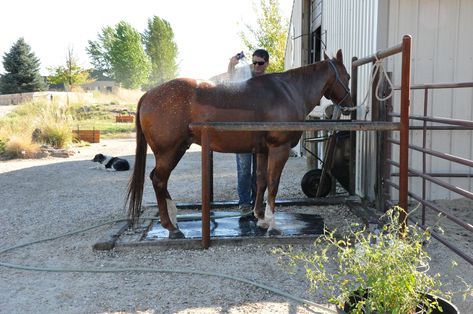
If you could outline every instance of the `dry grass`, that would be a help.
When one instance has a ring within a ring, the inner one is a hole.
[[[0,155],[12,158],[30,158],[38,152],[40,144],[47,144],[57,148],[66,148],[72,141],[72,130],[79,122],[74,118],[77,114],[77,108],[97,107],[99,114],[109,115],[105,118],[92,117],[86,121],[80,121],[80,123],[91,124],[99,126],[105,123],[104,133],[124,133],[128,134],[133,131],[133,125],[116,125],[112,121],[114,114],[108,111],[123,107],[125,111],[134,112],[137,102],[144,92],[132,90],[119,89],[114,93],[106,94],[94,93],[93,102],[87,101],[71,102],[67,105],[64,101],[56,101],[40,100],[21,104],[6,116],[0,119]],[[105,107],[104,112],[100,112],[100,107]],[[35,140],[31,137],[35,133]]]
[[[39,145],[33,142],[29,139],[23,136],[12,136],[8,141],[5,146],[5,157],[10,158],[34,158],[39,151]]]
[[[145,92],[138,90],[131,90],[120,88],[113,93],[106,94],[97,92],[93,92],[95,102],[101,104],[121,104],[119,105],[128,104],[137,104],[139,99]]]

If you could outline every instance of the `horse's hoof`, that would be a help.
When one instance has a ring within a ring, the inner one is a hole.
[[[267,232],[268,236],[277,236],[282,235],[282,232],[280,230],[276,229],[269,229]]]
[[[169,239],[181,239],[185,238],[185,236],[179,229],[175,229],[177,230],[171,231],[169,233]]]
[[[257,218],[251,213],[252,214],[241,216],[239,217],[239,221],[242,222],[249,222],[251,221],[256,222],[257,220]]]
[[[259,227],[258,225],[255,229],[255,236],[265,236],[267,232],[267,229]]]
[[[269,228],[269,224],[265,221],[261,219],[258,219],[257,224],[258,227],[263,229],[267,229]]]
[[[261,220],[264,220],[265,216],[264,217],[264,213],[262,213],[254,212],[254,217]]]

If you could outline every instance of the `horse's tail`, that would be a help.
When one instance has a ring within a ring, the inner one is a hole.
[[[143,95],[138,103],[136,117],[136,144],[135,161],[133,173],[128,184],[128,188],[125,205],[128,204],[128,217],[134,227],[140,215],[142,202],[146,166],[147,146],[147,142],[142,130],[140,122],[140,110],[141,104],[145,96]]]

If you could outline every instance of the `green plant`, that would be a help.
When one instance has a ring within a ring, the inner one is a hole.
[[[395,207],[387,212],[384,217],[388,221],[378,233],[370,233],[365,230],[353,231],[348,235],[340,239],[336,237],[334,232],[327,232],[314,242],[315,251],[296,252],[291,246],[287,251],[280,248],[273,251],[284,262],[293,267],[303,264],[306,272],[306,277],[309,281],[311,289],[318,290],[332,303],[341,306],[350,302],[350,313],[396,313],[400,314],[411,313],[429,313],[440,306],[435,298],[429,299],[425,294],[450,297],[441,291],[440,273],[432,275],[428,274],[430,257],[424,249],[424,243],[429,240],[429,231],[421,231],[415,226],[407,226],[403,229],[399,220],[400,207]]]
[[[43,142],[52,146],[56,148],[65,148],[68,144],[72,143],[72,133],[70,127],[62,125],[52,125],[46,127],[43,132],[41,138]]]
[[[2,139],[0,139],[0,156],[4,154],[6,150],[6,144],[4,140]]]

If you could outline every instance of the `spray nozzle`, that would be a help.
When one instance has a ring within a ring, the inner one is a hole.
[[[241,52],[236,54],[236,59],[239,60],[245,58],[244,52],[242,50]]]

